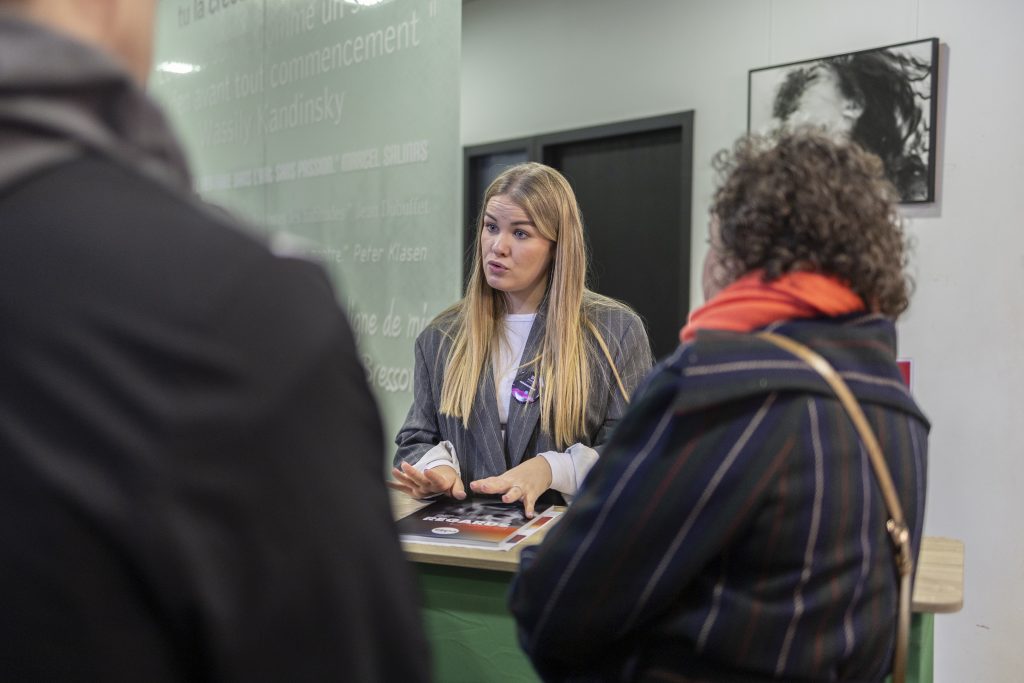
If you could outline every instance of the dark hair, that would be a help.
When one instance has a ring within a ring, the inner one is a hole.
[[[777,91],[772,112],[783,123],[798,109],[801,97],[808,86],[816,80],[824,68],[835,74],[840,94],[863,109],[850,133],[850,138],[881,158],[889,178],[897,188],[903,199],[924,199],[927,194],[927,169],[924,159],[928,150],[928,138],[921,126],[923,115],[913,84],[929,77],[928,65],[912,57],[900,55],[887,50],[876,50],[825,59],[814,65],[791,70]]]
[[[713,244],[721,260],[725,279],[730,282],[749,272],[762,268],[766,282],[792,271],[814,271],[839,278],[863,299],[868,309],[895,318],[908,307],[911,282],[905,273],[907,246],[897,208],[898,194],[885,176],[880,160],[856,144],[807,127],[770,136],[745,136],[731,150],[721,150],[713,161],[722,181],[714,197],[712,212],[718,225]]]

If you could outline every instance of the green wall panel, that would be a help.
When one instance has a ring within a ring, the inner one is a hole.
[[[160,0],[152,91],[163,104],[186,147],[198,190],[205,199],[243,217],[268,232],[275,248],[318,259],[329,269],[358,335],[364,364],[384,415],[388,438],[394,435],[411,402],[413,339],[431,317],[458,298],[461,277],[459,103],[461,1],[455,0],[387,0],[371,6],[344,0]]]

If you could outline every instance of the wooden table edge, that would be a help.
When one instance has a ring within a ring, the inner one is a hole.
[[[927,535],[922,542],[912,598],[912,611],[916,613],[952,613],[960,611],[963,605],[963,585],[964,544],[959,539]],[[540,542],[549,529],[543,529],[510,550],[495,550],[444,546],[403,541],[401,545],[410,561],[425,564],[503,572],[513,575],[518,569],[521,549]],[[405,500],[400,509],[394,504],[399,497],[395,494],[392,499],[397,512],[406,514],[426,503],[414,503],[410,500]]]

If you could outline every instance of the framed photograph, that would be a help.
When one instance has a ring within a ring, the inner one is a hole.
[[[748,132],[767,133],[784,126],[817,125],[829,131],[848,136],[882,159],[888,176],[899,192],[903,203],[933,202],[935,197],[936,122],[939,42],[936,37],[912,42],[750,70],[748,82]]]

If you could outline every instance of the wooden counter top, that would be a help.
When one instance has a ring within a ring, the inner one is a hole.
[[[949,613],[959,611],[963,605],[964,565],[964,545],[962,541],[950,538],[925,536],[922,541],[912,596],[912,610],[916,612]]]
[[[922,542],[912,599],[912,609],[916,612],[947,613],[959,611],[963,603],[964,546],[960,540],[940,537],[925,537]],[[540,542],[553,524],[552,522],[509,551],[500,551],[472,548],[454,547],[406,542],[402,543],[408,557],[415,562],[508,572],[513,574],[518,568],[520,551],[524,547]],[[392,491],[392,507],[396,520],[409,514],[426,504]]]

